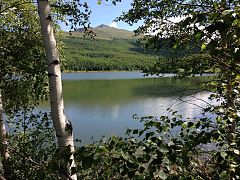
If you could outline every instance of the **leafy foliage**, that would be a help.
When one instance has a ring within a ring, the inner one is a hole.
[[[233,0],[233,1],[181,1],[158,0],[150,1],[143,0],[139,1],[134,1],[130,10],[122,15],[118,20],[123,20],[128,23],[131,24],[138,22],[139,20],[143,20],[144,24],[136,30],[136,33],[148,33],[149,35],[145,36],[146,46],[158,50],[163,47],[171,48],[175,50],[187,49],[191,52],[195,52],[200,50],[204,53],[205,52],[210,55],[209,61],[205,61],[206,65],[209,66],[219,68],[224,71],[230,71],[238,72],[235,65],[238,61],[239,53],[239,33],[240,29],[239,24],[239,12],[238,1]],[[191,73],[199,73],[194,71]]]
[[[195,76],[195,74],[202,75],[205,73],[213,73],[218,71],[218,69],[208,65],[211,65],[211,59],[209,55],[201,54],[192,54],[194,55],[190,55],[182,57],[172,57],[158,58],[157,61],[152,67],[145,69],[146,74],[151,74],[164,75],[164,73],[175,73],[179,77]],[[187,64],[188,66],[185,65]]]
[[[139,119],[144,125],[143,129],[139,129],[127,130],[128,138],[112,137],[106,140],[102,140],[96,144],[87,145],[78,149],[76,153],[76,160],[78,163],[78,172],[81,179],[168,179],[239,179],[239,166],[238,162],[239,156],[237,149],[233,155],[226,146],[222,148],[222,142],[226,140],[222,132],[222,129],[215,126],[214,118],[210,118],[204,117],[200,119],[192,119],[188,121],[184,121],[181,116],[174,111],[170,110],[170,116],[162,116],[159,118],[151,117],[143,117]],[[239,143],[239,139],[236,135],[237,143]],[[239,131],[236,133],[239,135]]]
[[[68,27],[69,25],[71,30],[76,30],[78,26],[83,26],[86,31],[89,26],[89,17],[91,13],[91,11],[87,3],[88,2],[83,2],[80,0],[73,0],[69,2],[64,0],[53,0],[55,1],[51,2],[51,6],[53,11],[53,15],[55,19],[64,22]]]
[[[7,7],[12,6],[12,2],[6,1],[1,1],[0,28],[0,47],[1,51],[0,56],[0,88],[2,91],[4,106],[5,111],[11,110],[16,110],[18,107],[23,106],[33,105],[42,100],[46,99],[47,88],[46,69],[44,58],[45,55],[42,44],[41,37],[39,30],[36,8],[33,4],[24,4],[24,2],[18,4],[18,6],[10,8],[6,10]],[[20,93],[22,98],[18,98]]]
[[[52,165],[54,160],[54,155],[57,149],[55,135],[52,126],[51,120],[48,114],[40,112],[35,114],[31,109],[27,109],[15,114],[14,116],[8,120],[9,132],[9,152],[11,155],[8,163],[11,165],[8,167],[13,169],[12,179],[57,179],[61,174],[57,171],[53,171],[54,166]]]
[[[60,151],[60,150],[57,146],[56,141],[57,141],[51,119],[49,114],[40,112],[36,112],[31,108],[27,108],[29,109],[24,109],[20,112],[15,113],[13,117],[8,119],[9,133],[9,152],[11,156],[8,161],[8,167],[12,169],[11,174],[7,176],[12,179],[27,179],[31,180],[38,179],[43,179],[56,180],[60,179],[63,174],[69,177],[68,170],[68,165],[71,164],[69,159],[72,155],[70,147],[66,147],[64,152]],[[72,169],[72,174],[76,171]]]
[[[46,100],[47,96],[46,95],[48,91],[47,72],[46,73],[47,67],[45,61],[45,52],[43,46],[39,22],[37,9],[33,1],[21,0],[22,1],[16,0],[11,1],[5,0],[0,1],[0,83],[0,87],[3,98],[4,108],[7,114],[11,111],[15,111],[20,107],[28,107],[33,105],[37,105],[39,101]],[[87,26],[90,11],[87,3],[82,3],[78,0],[73,0],[71,3],[60,0],[53,0],[51,4],[53,8],[53,17],[55,21],[63,21],[71,25],[72,30],[78,25]],[[58,49],[62,49],[60,45]],[[21,94],[21,98],[19,98],[19,94]]]

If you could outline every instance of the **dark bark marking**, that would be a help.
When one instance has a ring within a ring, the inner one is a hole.
[[[47,20],[52,21],[52,18],[50,14],[46,19]]]
[[[51,62],[48,66],[53,65],[51,64],[58,65],[59,64],[59,60],[55,60]]]
[[[73,130],[73,128],[71,122],[68,120],[65,126],[65,130],[71,134],[72,134]]]
[[[59,137],[63,137],[60,135],[56,134],[57,139]]]
[[[58,77],[58,75],[52,73],[48,73],[48,77],[49,77],[53,76]]]

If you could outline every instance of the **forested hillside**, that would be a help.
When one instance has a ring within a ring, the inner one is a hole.
[[[144,50],[138,42],[136,37],[133,37],[133,32],[128,31],[114,28],[104,25],[93,28],[93,32],[97,35],[93,38],[87,37],[83,37],[84,33],[80,31],[76,32],[72,32],[72,34],[65,34],[62,40],[65,46],[64,51],[65,58],[64,69],[66,71],[94,71],[101,70],[99,71],[124,70],[143,70],[149,67],[154,64],[157,56],[152,52]],[[164,51],[162,55],[165,55]]]

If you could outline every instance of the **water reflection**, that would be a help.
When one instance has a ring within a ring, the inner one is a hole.
[[[208,100],[209,93],[205,91],[201,91],[202,86],[200,82],[208,79],[208,77],[200,78],[201,77],[178,80],[168,77],[166,78],[138,79],[114,80],[113,79],[107,80],[66,80],[63,82],[65,106],[65,110],[67,115],[72,121],[74,128],[74,136],[82,140],[83,144],[91,142],[92,135],[96,140],[103,135],[108,136],[112,134],[119,135],[123,135],[127,127],[128,128],[140,128],[141,124],[137,120],[133,120],[133,114],[137,114],[139,116],[156,116],[167,115],[166,109],[169,108],[179,111],[183,116],[192,118],[200,113],[199,107],[205,107]]]

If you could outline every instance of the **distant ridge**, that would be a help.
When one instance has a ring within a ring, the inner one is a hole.
[[[85,28],[79,28],[75,31],[73,32],[84,32],[85,30]]]
[[[93,29],[100,28],[110,28],[110,26],[103,24],[102,24],[98,26]]]
[[[88,28],[88,32],[89,32],[93,33],[95,38],[104,39],[112,39],[116,38],[121,39],[136,39],[133,32],[124,29],[120,29],[108,26],[109,25],[102,24],[98,26],[97,26],[94,28]],[[84,28],[80,28],[75,31],[71,32],[71,33],[73,36],[82,37],[84,36],[85,29]]]

